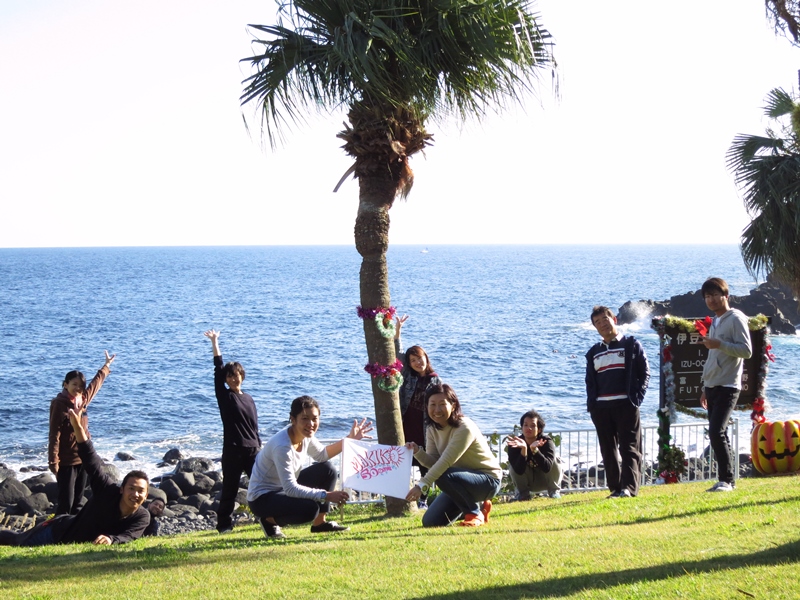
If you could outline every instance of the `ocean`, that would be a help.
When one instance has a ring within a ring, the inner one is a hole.
[[[110,460],[120,450],[138,457],[134,464],[156,475],[156,465],[168,449],[178,446],[186,455],[220,457],[223,430],[214,396],[211,345],[202,332],[219,328],[223,359],[240,361],[247,371],[243,387],[256,401],[263,441],[287,423],[291,399],[306,393],[321,401],[322,422],[318,436],[326,440],[346,434],[353,418],[374,415],[361,320],[357,317],[359,256],[352,246],[310,247],[223,247],[0,249],[0,347],[7,365],[0,374],[0,385],[7,393],[0,407],[0,461],[10,468],[46,465],[49,405],[68,370],[81,369],[89,380],[103,363],[104,349],[117,355],[111,374],[89,409],[90,430],[100,454]],[[746,271],[736,246],[392,246],[388,254],[392,304],[410,317],[403,330],[403,344],[424,346],[437,373],[457,391],[466,413],[486,432],[509,433],[523,411],[536,407],[552,430],[592,427],[584,406],[585,352],[599,337],[588,320],[593,304],[606,304],[616,311],[626,300],[661,299],[698,289],[709,275],[726,278],[734,295],[746,294],[756,284]],[[769,418],[800,418],[800,336],[772,336],[776,358],[768,378]],[[658,401],[658,339],[646,319],[622,328],[641,339],[650,359],[653,378],[642,411],[644,425],[655,424]]]

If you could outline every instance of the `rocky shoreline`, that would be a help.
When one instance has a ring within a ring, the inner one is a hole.
[[[748,316],[762,314],[771,318],[770,329],[773,334],[796,335],[796,324],[800,324],[800,309],[791,289],[773,280],[768,281],[751,290],[748,296],[730,296],[730,307],[739,309]],[[629,301],[619,308],[617,318],[619,324],[629,324],[646,317],[654,317],[668,315],[686,318],[699,318],[713,315],[706,305],[701,292],[697,291],[674,296],[667,300],[660,301],[650,300]]]

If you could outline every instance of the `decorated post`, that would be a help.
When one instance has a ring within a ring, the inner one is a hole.
[[[701,341],[702,337],[706,336],[711,325],[711,318],[687,319],[667,315],[654,318],[651,327],[659,334],[661,374],[659,396],[659,448],[658,463],[662,478],[666,481],[675,481],[685,469],[679,469],[685,460],[683,450],[671,444],[670,423],[676,420],[677,411],[704,419],[707,413],[699,408],[702,389],[701,378],[708,351]],[[765,412],[768,408],[765,391],[769,362],[774,360],[768,335],[768,318],[761,314],[749,319],[749,328],[753,351],[751,358],[744,360],[741,388],[736,410],[751,410],[751,418],[755,424],[766,422]]]

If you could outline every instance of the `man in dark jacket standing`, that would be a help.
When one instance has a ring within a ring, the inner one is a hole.
[[[125,476],[121,485],[117,485],[102,469],[103,464],[80,421],[80,416],[71,408],[68,413],[76,441],[79,455],[88,474],[93,494],[91,498],[76,515],[59,515],[34,527],[28,531],[20,533],[7,530],[0,531],[0,545],[27,546],[37,546],[62,543],[90,542],[100,545],[121,544],[141,537],[150,521],[150,514],[141,506],[147,497],[149,482],[146,474],[141,471],[132,471]]]
[[[603,340],[592,347],[586,355],[587,363],[586,371],[587,409],[595,426],[605,469],[606,482],[611,492],[610,499],[637,496],[641,475],[641,428],[639,408],[644,398],[649,381],[649,367],[646,355],[640,342],[633,337],[621,335],[618,331],[616,318],[611,310],[604,306],[595,306],[591,314],[592,323]]]

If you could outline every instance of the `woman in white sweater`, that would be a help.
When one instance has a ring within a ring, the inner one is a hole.
[[[258,517],[266,538],[274,539],[285,538],[280,526],[311,522],[311,532],[316,533],[344,531],[349,529],[325,518],[331,504],[342,504],[349,499],[348,492],[335,490],[337,471],[328,460],[342,452],[343,440],[325,446],[314,437],[320,423],[320,408],[316,400],[309,396],[302,396],[293,400],[290,411],[290,425],[273,436],[257,455],[250,479],[247,496],[248,503],[252,511]],[[355,420],[347,437],[358,440],[370,437],[368,433],[372,430],[372,424],[365,419],[359,423]],[[316,462],[304,468],[309,458]]]
[[[444,526],[452,523],[463,516],[462,526],[481,526],[487,522],[492,505],[491,500],[499,492],[502,473],[497,459],[491,451],[485,438],[473,421],[463,415],[457,395],[448,384],[430,386],[426,392],[427,419],[426,426],[426,449],[422,450],[416,443],[411,442],[406,445],[412,450],[417,461],[429,470],[408,493],[406,500],[414,502],[435,482],[441,492],[426,511],[422,521],[424,527]]]

